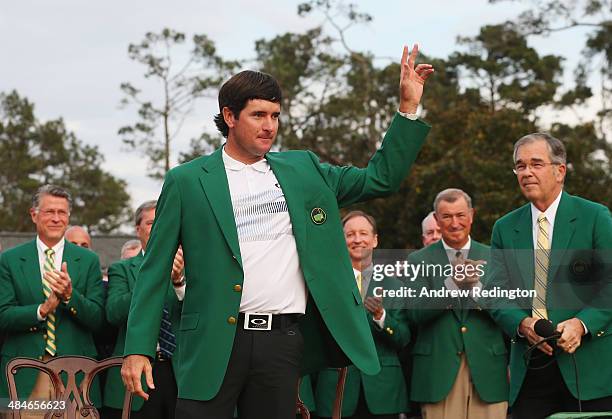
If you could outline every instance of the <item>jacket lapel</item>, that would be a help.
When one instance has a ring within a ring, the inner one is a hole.
[[[242,263],[237,232],[227,177],[222,159],[222,149],[220,148],[213,153],[204,163],[202,167],[204,172],[200,177],[200,182],[206,196],[228,245],[242,268]]]
[[[26,282],[30,290],[33,301],[38,302],[42,302],[44,296],[42,286],[42,278],[40,270],[40,266],[38,256],[38,251],[36,245],[36,240],[33,240],[24,247],[21,257],[20,255],[22,272],[24,281]]]
[[[280,184],[287,204],[292,225],[292,228],[298,250],[301,253],[303,249],[306,249],[306,242],[307,238],[305,220],[307,215],[304,209],[304,195],[301,180],[294,167],[290,164],[277,153],[267,153],[266,159]]]
[[[553,239],[551,247],[551,259],[549,265],[550,267],[548,277],[549,281],[555,278],[560,265],[572,237],[575,231],[575,221],[577,217],[574,208],[571,198],[566,192],[562,192],[562,196],[555,217],[555,221],[553,233]]]
[[[128,283],[130,291],[134,289],[138,274],[141,265],[143,261],[143,256],[140,252],[138,255],[131,259],[130,264],[130,274],[128,279]]]
[[[80,270],[80,258],[75,251],[77,246],[67,241],[65,241],[64,249],[62,258],[62,262],[67,262],[67,269],[73,285],[77,283],[81,279]]]
[[[526,289],[533,289],[534,273],[533,236],[531,214],[531,209],[530,205],[525,205],[523,209],[518,221],[514,229],[515,236],[513,242],[513,247],[515,254],[515,260],[521,273],[523,280],[523,284]],[[505,250],[496,250],[500,252]],[[512,284],[517,286],[520,284]]]

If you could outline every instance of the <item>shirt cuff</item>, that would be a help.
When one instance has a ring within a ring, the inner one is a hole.
[[[38,306],[37,313],[37,318],[39,322],[45,321],[46,319],[46,317],[42,317],[41,313],[40,309],[41,311],[42,304]]]
[[[383,309],[383,313],[380,319],[378,320],[377,320],[373,318],[373,320],[377,326],[381,329],[383,329],[386,316],[386,310]]]
[[[416,113],[413,114],[409,113],[402,112],[398,110],[398,114],[403,117],[413,121],[418,119],[418,114]]]
[[[184,284],[179,287],[174,287],[175,292],[179,301],[183,301],[185,294],[186,284]]]

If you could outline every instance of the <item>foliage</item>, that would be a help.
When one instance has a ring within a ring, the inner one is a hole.
[[[219,56],[213,42],[205,35],[194,35],[191,40],[192,46],[186,59],[180,65],[174,61],[187,41],[185,34],[167,28],[158,33],[149,32],[139,44],[130,44],[128,50],[129,58],[145,66],[144,78],[156,80],[161,87],[161,98],[157,100],[143,98],[142,90],[127,82],[121,84],[121,89],[124,94],[122,105],[134,104],[138,105],[138,120],[131,125],[120,128],[118,132],[128,149],[141,151],[148,161],[149,176],[155,179],[161,179],[171,166],[172,144],[186,119],[192,111],[196,100],[213,93],[238,64],[234,61],[226,61]]]
[[[41,184],[52,183],[66,187],[72,194],[74,201],[71,217],[72,224],[84,225],[94,232],[110,232],[131,218],[126,183],[101,169],[104,159],[97,148],[84,144],[68,131],[62,119],[41,122],[35,117],[33,104],[13,90],[12,92],[0,94],[0,185],[0,230],[9,231],[32,231],[32,224],[28,212],[31,205],[31,196]]]

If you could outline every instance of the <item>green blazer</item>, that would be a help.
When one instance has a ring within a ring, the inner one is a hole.
[[[0,371],[0,397],[8,397],[7,381],[4,371],[9,360],[15,357],[28,357],[41,359],[45,352],[45,322],[39,322],[37,318],[37,308],[45,299],[43,292],[36,241],[34,240],[3,252],[0,256],[0,331],[6,335],[1,352]],[[56,332],[57,356],[70,355],[80,355],[96,358],[97,352],[92,335],[102,327],[104,320],[104,305],[105,295],[98,256],[90,251],[66,241],[63,254],[63,261],[67,262],[68,271],[72,281],[73,293],[68,304],[60,303],[56,310]],[[38,371],[31,369],[23,369],[15,376],[20,399],[26,399],[33,388]],[[101,405],[100,390],[96,380],[91,392],[92,400],[97,407]]]
[[[408,322],[403,319],[404,312],[397,310],[386,310],[384,329],[380,329],[373,320],[371,314],[367,313],[381,368],[379,374],[369,375],[360,371],[354,366],[349,366],[346,381],[342,409],[342,417],[353,416],[356,410],[360,391],[362,385],[367,406],[371,413],[378,415],[396,414],[408,411],[408,398],[406,384],[397,352],[410,341],[410,331]],[[328,368],[319,372],[315,389],[317,414],[322,417],[331,417],[338,378],[338,370]]]
[[[449,393],[456,379],[462,354],[466,356],[472,381],[481,399],[490,403],[505,401],[508,396],[507,363],[507,349],[505,345],[502,332],[489,315],[470,299],[427,299],[424,297],[416,299],[414,308],[410,310],[410,317],[416,328],[416,340],[412,351],[413,357],[413,365],[411,387],[411,399],[418,402],[434,403],[443,400]],[[443,266],[449,263],[448,257],[441,240],[410,255],[407,260],[412,264],[439,264]],[[422,286],[428,289],[439,289],[444,287],[445,277],[433,276],[418,276],[412,285],[419,293]],[[475,260],[489,260],[489,248],[472,239],[468,258]],[[486,276],[481,279],[483,286],[486,282]]]
[[[133,292],[140,267],[144,258],[142,253],[129,259],[119,261],[114,263],[109,267],[108,274],[109,281],[108,286],[108,296],[106,306],[106,317],[109,323],[117,327],[118,331],[117,341],[112,356],[122,356],[124,351],[125,339],[128,316]],[[108,373],[104,391],[104,405],[118,409],[122,409],[125,392],[125,388],[120,375],[120,368],[111,368]],[[169,311],[172,331],[178,337],[178,327],[180,320],[180,304],[173,287],[168,287],[165,303]],[[140,396],[134,396],[132,403],[132,410],[140,410],[144,402]],[[178,344],[171,361],[175,370],[178,366]],[[146,389],[146,384],[143,379],[143,384]]]
[[[208,156],[204,156],[172,169],[166,176],[156,210],[156,217],[131,304],[124,355],[143,354],[153,357],[161,316],[161,309],[170,281],[166,280],[171,270],[174,255],[179,245],[183,246],[188,284],[180,322],[179,346],[190,350],[180,352],[176,374],[180,397],[197,400],[209,400],[217,394],[225,374],[236,330],[243,278],[242,262],[226,174],[220,149]],[[353,167],[338,167],[321,163],[315,154],[306,151],[269,152],[266,157],[285,194],[301,267],[309,292],[309,301],[300,326],[305,339],[303,363],[304,372],[314,371],[327,365],[352,363],[369,374],[377,373],[380,367],[360,295],[355,283],[342,230],[339,208],[397,191],[416,157],[429,130],[425,123],[396,116],[386,134],[383,144],[364,169]]]
[[[550,320],[555,324],[573,317],[580,319],[586,326],[589,333],[583,337],[581,346],[575,353],[579,374],[580,395],[583,401],[612,395],[612,310],[612,218],[609,210],[604,206],[563,192],[555,218],[547,285],[547,309]],[[495,224],[492,233],[492,256],[490,284],[502,288],[534,290],[534,265],[531,208],[528,204],[500,218]],[[492,316],[512,339],[510,371],[511,376],[510,403],[514,402],[522,385],[526,372],[523,354],[528,347],[526,339],[517,336],[519,323],[526,317],[531,315],[531,298],[520,300],[499,300],[491,309]],[[565,383],[573,395],[577,398],[575,375],[571,357],[561,350],[556,350],[555,355]]]

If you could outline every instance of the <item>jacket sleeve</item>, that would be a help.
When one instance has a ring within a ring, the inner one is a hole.
[[[388,195],[399,190],[401,184],[418,154],[430,129],[428,125],[421,121],[413,121],[396,114],[386,134],[381,146],[371,158],[366,168],[358,168],[351,166],[337,166],[321,163],[315,153],[309,152],[311,158],[328,185],[335,193],[340,207],[348,206],[355,203],[382,196]]]
[[[505,298],[487,298],[479,302],[488,309],[489,314],[495,320],[508,336],[513,337],[517,336],[518,328],[522,320],[526,317],[531,316],[531,313],[526,309],[522,307],[513,300]],[[506,258],[509,252],[503,251],[504,245],[500,231],[499,225],[496,223],[493,228],[491,244],[491,256],[489,266],[487,272],[487,279],[485,288],[490,289],[497,287],[501,289],[509,289],[510,282]]]
[[[410,342],[411,338],[411,334],[409,321],[406,310],[391,309],[386,310],[384,328],[379,328],[377,324],[375,324],[370,313],[367,314],[370,322],[371,328],[375,336],[380,336],[385,341],[390,343],[395,349],[400,350]]]
[[[132,292],[129,287],[128,271],[125,264],[118,262],[110,265],[108,272],[108,296],[106,306],[106,317],[109,323],[118,327],[123,325],[127,322],[132,296]]]
[[[70,301],[66,304],[61,302],[58,307],[64,310],[76,321],[87,328],[94,331],[100,330],[104,323],[104,314],[105,292],[104,286],[102,280],[100,265],[98,257],[92,254],[91,259],[86,262],[86,285],[84,293],[74,288],[72,294]]]
[[[598,274],[600,283],[602,284],[601,290],[594,299],[590,301],[588,305],[575,316],[582,321],[591,335],[596,337],[607,336],[612,323],[612,310],[609,309],[612,298],[612,218],[609,211],[606,207],[600,206],[595,220],[593,234],[593,257],[599,268]]]
[[[20,305],[15,294],[13,278],[7,257],[0,254],[0,332],[16,332],[27,331],[31,328],[40,324],[37,317],[37,312],[39,304]]]
[[[133,293],[128,320],[124,355],[139,354],[154,357],[161,321],[163,308],[168,289],[172,282],[168,280],[171,274],[173,260],[179,245],[180,237],[181,213],[181,193],[173,171],[169,171],[166,176],[156,208],[156,215],[144,259],[140,269]]]

